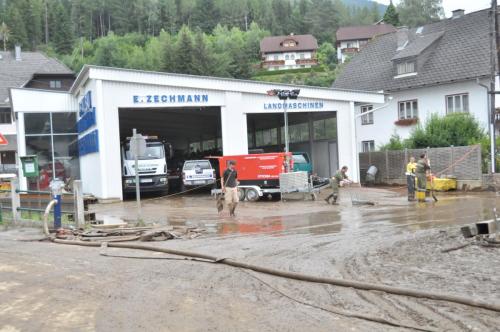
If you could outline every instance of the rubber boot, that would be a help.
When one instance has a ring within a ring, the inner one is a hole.
[[[330,194],[326,199],[325,197],[325,201],[329,204],[331,204],[330,201],[333,196],[333,195]]]
[[[233,209],[233,205],[234,204],[231,203],[227,204],[227,205],[230,217],[231,215],[232,217]]]
[[[230,209],[230,216],[235,217],[235,211],[237,204],[238,203],[234,203]]]
[[[333,200],[332,205],[336,205],[337,203],[338,196],[337,195],[333,195]]]

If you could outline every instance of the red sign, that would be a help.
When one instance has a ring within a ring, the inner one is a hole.
[[[8,145],[8,140],[3,136],[4,135],[0,133],[0,145]]]

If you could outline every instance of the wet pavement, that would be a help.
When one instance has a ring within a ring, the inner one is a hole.
[[[205,228],[210,235],[229,236],[255,235],[260,233],[281,236],[292,234],[313,234],[320,235],[336,233],[355,233],[359,232],[417,230],[467,224],[474,222],[493,218],[493,208],[500,207],[500,196],[494,193],[438,193],[439,202],[435,202],[431,199],[425,203],[407,202],[404,191],[391,189],[358,188],[344,190],[339,205],[327,205],[322,198],[328,193],[324,191],[316,201],[305,201],[291,198],[284,202],[263,200],[256,202],[240,202],[236,218],[229,218],[226,211],[218,214],[215,207],[215,200],[206,193],[180,197],[164,198],[149,197],[143,201],[143,217],[145,222],[163,225],[182,225]],[[135,200],[117,203],[96,205],[91,208],[98,213],[97,217],[107,223],[109,219],[114,223],[124,220],[132,223],[136,222],[136,209]],[[373,201],[375,206],[352,206],[352,200]]]
[[[105,256],[100,255],[101,249],[25,240],[40,237],[40,229],[15,229],[0,233],[0,295],[5,300],[0,302],[0,331],[322,331],[416,331],[412,327],[427,331],[498,331],[500,317],[497,312],[447,302],[415,298],[273,277],[217,264],[191,261],[175,256],[126,249],[108,248]],[[201,253],[223,258],[228,257],[252,264],[311,275],[347,279],[469,297],[473,299],[496,302],[500,293],[500,249],[469,246],[458,251],[443,253],[443,249],[463,243],[458,225],[491,218],[493,207],[500,207],[500,198],[493,193],[439,194],[437,203],[407,203],[403,190],[372,189],[344,192],[339,206],[329,206],[322,199],[326,192],[316,201],[264,201],[240,204],[237,219],[217,214],[214,200],[206,194],[145,201],[143,207],[145,221],[163,224],[201,226],[207,229],[207,235],[195,239],[175,240],[153,243],[158,246]],[[135,222],[135,201],[99,205],[91,206],[106,223]],[[385,319],[401,326],[394,326],[338,314],[339,310]],[[351,197],[374,201],[376,206],[351,206]]]

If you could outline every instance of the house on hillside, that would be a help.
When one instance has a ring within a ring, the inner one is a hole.
[[[356,105],[356,113],[362,113],[381,107],[375,112],[360,117],[357,123],[357,138],[359,151],[370,151],[389,141],[391,135],[396,134],[406,139],[418,122],[423,123],[434,113],[442,115],[460,112],[471,112],[479,121],[486,131],[489,127],[490,119],[487,90],[479,84],[488,85],[490,81],[490,35],[489,10],[482,10],[465,15],[463,10],[453,11],[454,17],[413,29],[400,28],[397,32],[386,34],[369,43],[346,67],[333,84],[334,88],[367,90],[383,92],[387,95],[387,103],[383,105]]]
[[[261,68],[269,70],[278,70],[302,68],[309,68],[318,64],[316,57],[316,52],[318,48],[318,44],[316,38],[310,34],[306,35],[297,35],[291,34],[286,36],[276,36],[266,37],[260,41],[261,64]]]
[[[367,45],[370,40],[377,36],[397,31],[391,24],[386,24],[383,22],[379,22],[372,25],[343,27],[339,28],[336,33],[336,39],[337,57],[339,63],[344,63],[347,58],[351,57],[360,51],[364,47]]]
[[[0,145],[0,172],[10,172],[17,162],[17,158],[16,154],[17,148],[16,121],[12,114],[10,100],[10,88],[28,87],[37,89],[52,90],[68,90],[75,78],[74,73],[62,63],[39,52],[22,52],[20,47],[16,47],[14,52],[0,52],[0,132],[8,141],[8,145]],[[46,128],[46,123],[41,119],[38,127],[32,127],[32,134],[45,134],[47,130],[57,130],[53,128]],[[29,139],[33,140],[32,144],[39,146],[45,141],[39,136],[34,136]],[[47,148],[47,154],[51,159],[51,154]]]

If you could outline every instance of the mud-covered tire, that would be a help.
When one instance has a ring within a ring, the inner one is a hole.
[[[257,190],[253,188],[248,188],[246,191],[245,196],[248,201],[253,202],[257,201],[259,199],[259,195]]]
[[[239,188],[237,189],[239,201],[244,201],[245,199],[246,194],[246,190],[243,188]]]

